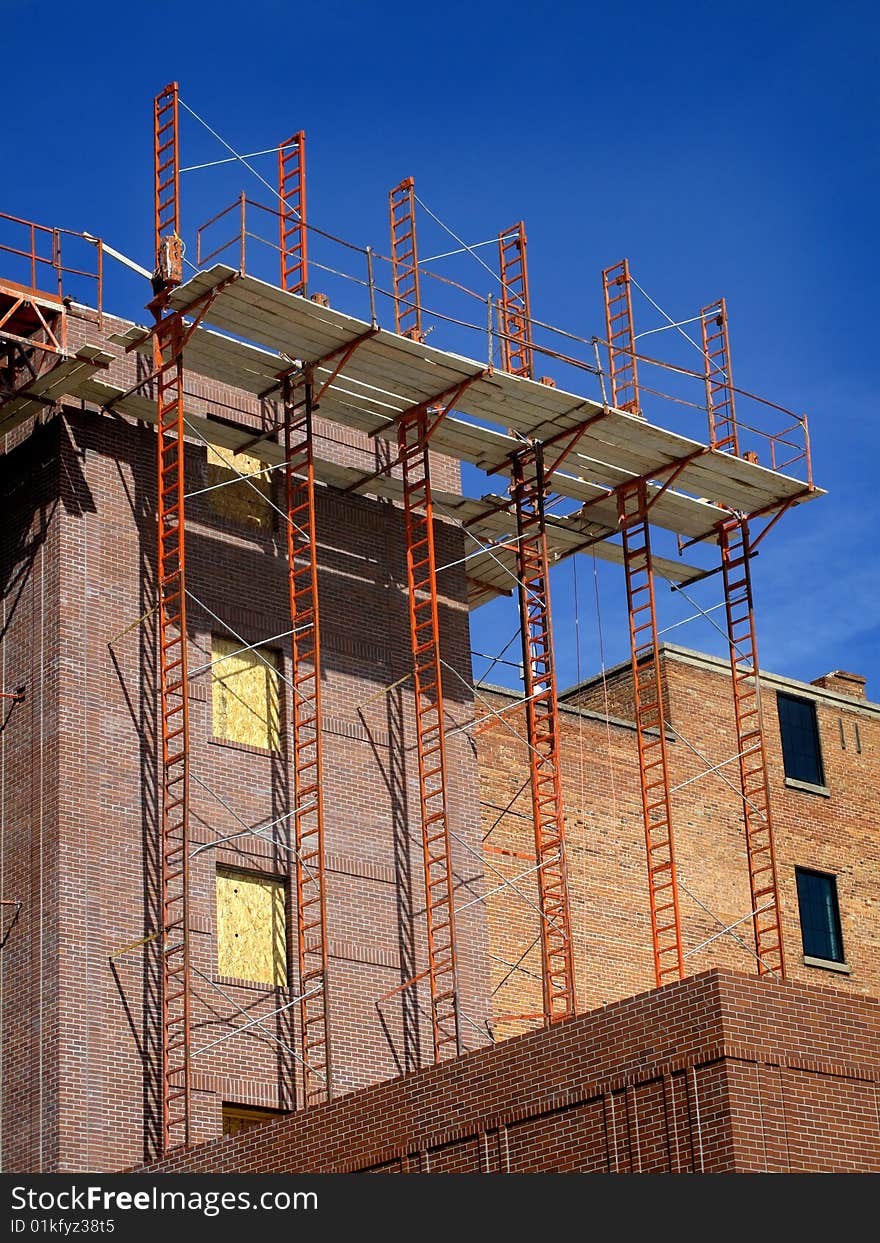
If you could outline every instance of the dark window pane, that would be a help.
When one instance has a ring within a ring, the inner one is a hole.
[[[781,694],[776,697],[780,725],[785,775],[790,778],[816,785],[824,785],[824,775],[821,757],[815,705],[812,701],[799,699]]]
[[[804,955],[839,962],[844,961],[836,882],[836,878],[832,875],[796,869],[796,878]]]

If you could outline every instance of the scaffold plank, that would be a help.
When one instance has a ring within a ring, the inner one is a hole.
[[[253,433],[248,429],[209,418],[207,403],[193,404],[197,399],[186,397],[185,419],[190,428],[212,445],[232,453],[246,450],[265,466],[278,467],[284,462],[283,448],[274,438],[252,445]],[[496,509],[503,497],[489,497],[479,500],[435,489],[433,494],[436,514],[467,524],[481,542],[515,534],[515,520],[509,512]],[[565,518],[547,518],[548,550],[556,562],[582,549],[589,539],[599,537],[589,548],[600,559],[620,564],[622,555],[620,546],[602,537],[614,534],[616,520],[604,525],[592,513],[590,525],[578,514]],[[403,503],[403,487],[399,476],[387,474],[374,477],[364,471],[316,457],[314,463],[316,480],[326,486]],[[156,423],[155,403],[141,393],[128,393],[108,380],[92,377],[80,387],[82,398],[143,422]],[[467,577],[497,584],[498,595],[507,592],[515,559],[512,549],[484,552],[475,546],[466,548],[466,555],[475,553],[464,566]],[[672,581],[684,581],[699,571],[687,562],[656,558],[655,573]],[[484,594],[477,601],[475,584],[473,604],[484,602],[492,596]]]
[[[66,395],[79,396],[83,385],[94,376],[95,372],[113,361],[113,355],[94,346],[82,346],[74,356],[62,359],[53,367],[33,380],[0,405],[0,434],[5,434],[13,430],[27,419]]]
[[[255,394],[265,392],[286,362],[279,354],[268,353],[208,330],[198,328],[184,352],[189,370],[241,387]],[[321,418],[394,442],[397,436],[397,419],[407,407],[404,399],[343,374],[327,389],[315,411]],[[435,451],[491,472],[503,465],[503,474],[509,474],[509,457],[522,443],[508,434],[449,414],[435,430],[430,444]],[[564,496],[594,505],[596,518],[616,528],[616,502],[607,490],[632,481],[634,475],[621,467],[580,453],[569,457],[566,469],[555,472],[552,489]],[[652,522],[691,539],[711,533],[727,512],[707,501],[668,488],[652,507]],[[314,369],[318,384],[332,375],[330,367]],[[137,329],[119,337],[121,342],[139,341]],[[637,461],[643,472],[651,456],[641,456]],[[660,489],[649,485],[648,496],[653,501]],[[140,344],[140,351],[149,353],[149,342]],[[601,446],[608,458],[616,450]]]
[[[540,441],[575,430],[587,420],[596,418],[564,461],[570,473],[579,473],[579,458],[603,462],[637,476],[648,475],[693,456],[677,479],[677,490],[744,512],[820,494],[819,488],[808,493],[801,481],[733,455],[710,450],[699,441],[663,429],[629,413],[612,409],[603,413],[601,403],[520,377],[496,371],[488,376],[478,362],[381,330],[357,349],[344,370],[347,401],[351,401],[355,383],[367,386],[385,401],[404,410],[470,378],[475,379],[457,405],[463,413]],[[219,264],[177,289],[173,304],[180,307],[229,279],[210,308],[210,320],[218,329],[257,342],[292,358],[315,361],[364,334],[370,327],[363,321],[288,293]],[[322,415],[333,417],[328,394],[324,396]]]

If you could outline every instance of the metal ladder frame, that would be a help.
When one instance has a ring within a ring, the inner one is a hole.
[[[612,403],[615,408],[641,416],[631,290],[631,280],[628,261],[625,259],[602,272]]]
[[[739,457],[740,449],[731,372],[728,322],[725,298],[701,310],[701,330],[706,369],[706,389],[710,444],[713,449],[727,451]]]
[[[300,994],[300,1038],[304,1108],[332,1097],[328,1001],[328,960],[323,793],[320,631],[312,422],[312,378],[306,378],[302,405],[296,405],[293,381],[286,378],[283,389],[287,560],[291,635],[293,704],[292,711],[297,941]]]
[[[501,327],[500,344],[503,370],[515,375],[534,379],[529,286],[524,222],[520,221],[517,225],[499,235],[499,264],[502,283],[502,293],[498,303]]]
[[[646,481],[640,480],[617,489],[619,522],[623,540],[642,805],[646,846],[655,979],[658,986],[684,975],[678,888],[675,858],[662,679],[658,637]]]
[[[452,868],[448,817],[445,733],[429,452],[429,411],[425,404],[406,413],[398,422],[399,459],[402,465],[410,627],[413,662],[421,825],[426,897],[426,911],[433,1050],[435,1063],[461,1052]]]
[[[785,972],[780,907],[767,766],[750,566],[751,554],[747,519],[736,517],[718,527],[737,738],[737,750],[752,905],[752,916],[759,975],[771,974],[783,979]]]
[[[545,488],[542,446],[534,445],[513,455],[511,488],[517,523],[516,563],[523,658],[525,708],[541,919],[542,979],[545,1025],[550,1025],[577,1012],[561,778],[558,703],[553,648],[545,519]]]
[[[308,283],[305,160],[305,131],[299,131],[278,148],[278,186],[280,203],[279,224],[280,259],[280,287],[287,292],[306,296]]]
[[[423,341],[422,315],[415,213],[414,178],[407,178],[390,192],[389,199],[393,293],[396,332],[415,341]]]

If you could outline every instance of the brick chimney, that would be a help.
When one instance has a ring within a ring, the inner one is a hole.
[[[866,677],[847,671],[838,670],[827,673],[813,680],[812,685],[854,698],[866,701]]]

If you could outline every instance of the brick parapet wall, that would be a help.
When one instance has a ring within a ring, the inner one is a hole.
[[[309,1113],[289,1117],[142,1168],[149,1173],[412,1172],[727,1172],[753,1170],[866,1171],[880,1169],[880,1148],[875,1095],[880,1066],[880,1004],[798,984],[781,985],[717,969],[566,1021],[553,1028],[519,1036],[458,1059],[355,1094]]]

